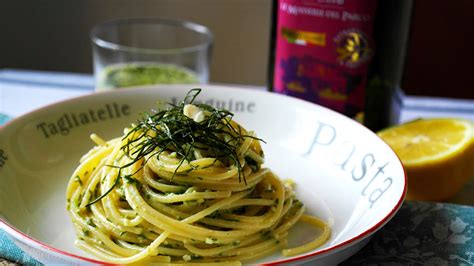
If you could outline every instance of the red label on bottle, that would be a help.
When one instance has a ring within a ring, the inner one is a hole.
[[[277,10],[277,25],[273,87],[275,91],[314,102],[353,117],[362,113],[364,106],[368,66],[374,51],[374,47],[372,39],[373,23],[377,0],[279,0]]]

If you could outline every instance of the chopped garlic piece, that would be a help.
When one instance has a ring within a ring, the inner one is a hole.
[[[296,182],[292,179],[287,179],[285,180],[284,181],[284,185],[290,188],[294,188],[296,184],[294,183]]]
[[[191,256],[187,254],[186,255],[182,255],[184,256],[182,257],[184,261],[191,261]]]
[[[183,108],[183,114],[190,118],[193,118],[195,113],[201,111],[200,108],[192,104],[186,104]]]
[[[183,114],[188,117],[192,119],[196,122],[199,123],[205,120],[206,115],[205,114],[203,110],[202,110],[198,107],[192,104],[186,104],[183,109]]]
[[[217,242],[217,240],[209,237],[208,236],[205,240],[205,243],[208,244],[213,244]]]

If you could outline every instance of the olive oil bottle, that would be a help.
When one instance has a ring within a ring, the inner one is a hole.
[[[375,131],[397,122],[401,101],[401,93],[400,86],[402,78],[411,16],[412,0],[273,0],[271,38],[268,74],[268,90],[304,99],[330,108],[362,122],[371,130]]]

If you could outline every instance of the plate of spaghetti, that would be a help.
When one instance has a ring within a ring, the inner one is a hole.
[[[406,179],[402,165],[392,150],[374,134],[357,122],[323,107],[290,97],[242,88],[208,85],[198,88],[180,85],[137,88],[92,94],[51,105],[10,121],[0,129],[0,226],[22,250],[44,264],[132,264],[155,265],[226,265],[259,264],[272,265],[309,263],[313,265],[336,264],[346,259],[365,245],[373,234],[391,219],[401,206],[406,190]]]

